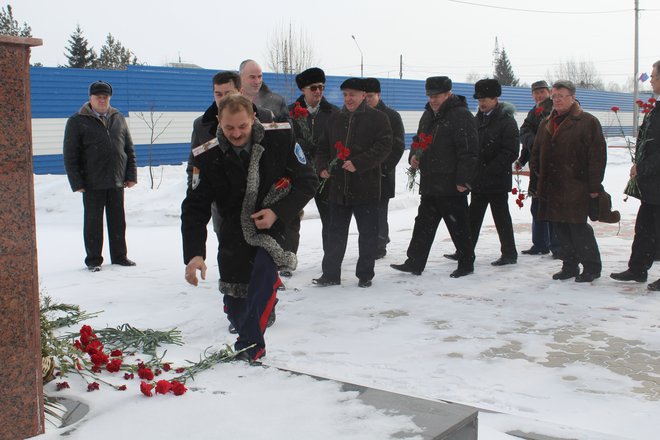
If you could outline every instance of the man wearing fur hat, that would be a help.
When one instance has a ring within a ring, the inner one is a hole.
[[[103,241],[103,217],[104,209],[106,216],[111,263],[123,266],[135,266],[134,262],[127,258],[127,249],[125,235],[124,188],[132,188],[137,182],[136,156],[133,143],[126,121],[121,113],[109,105],[113,90],[109,83],[102,81],[95,81],[89,87],[89,101],[83,105],[79,111],[68,119],[64,133],[63,156],[68,178],[73,191],[82,193],[84,212],[84,240],[86,252],[85,264],[90,272],[97,272],[101,270]]]
[[[392,133],[387,115],[368,106],[365,100],[364,81],[360,78],[349,78],[340,85],[345,102],[341,112],[331,114],[316,154],[316,168],[321,178],[327,180],[324,186],[329,186],[330,226],[327,245],[322,262],[322,275],[312,282],[318,286],[328,286],[341,284],[341,266],[346,248],[351,217],[355,217],[359,233],[359,255],[355,273],[359,281],[357,286],[366,288],[371,286],[374,273],[378,228],[377,210],[380,197],[380,182],[381,174],[380,165],[390,153],[392,144]]]
[[[439,223],[443,218],[457,251],[458,268],[449,275],[455,279],[473,273],[474,267],[474,252],[469,229],[467,195],[477,170],[478,152],[478,136],[474,117],[468,109],[465,97],[453,94],[451,80],[445,76],[427,78],[425,86],[428,102],[419,123],[417,135],[431,136],[431,141],[418,160],[416,155],[412,150],[409,156],[410,167],[420,170],[420,192],[421,198],[411,240],[407,252],[407,259],[404,263],[390,265],[396,270],[421,275],[426,265]]]
[[[296,76],[296,84],[302,93],[293,104],[289,105],[289,112],[295,134],[296,140],[301,146],[309,163],[313,165],[320,137],[328,122],[330,115],[341,111],[338,107],[328,102],[323,95],[325,87],[326,78],[323,70],[317,67],[312,67],[302,72]],[[324,252],[326,250],[329,225],[328,187],[324,187],[322,191],[318,191],[314,198],[322,224],[322,240]],[[289,226],[289,232],[285,246],[293,252],[297,252],[299,241],[300,216]],[[281,273],[283,276],[290,275],[289,271]]]
[[[224,305],[229,319],[239,333],[234,349],[243,351],[241,358],[248,361],[256,361],[265,354],[264,334],[269,316],[276,301],[276,291],[281,282],[277,271],[279,267],[296,267],[296,256],[282,248],[286,223],[290,222],[313,196],[318,182],[311,167],[307,164],[301,148],[296,146],[291,129],[266,129],[256,119],[253,105],[249,99],[240,95],[230,95],[221,100],[218,106],[218,145],[194,149],[195,165],[200,171],[198,181],[190,187],[182,204],[182,235],[186,282],[198,285],[197,271],[201,272],[202,280],[206,278],[206,227],[211,215],[211,206],[214,201],[223,220],[220,232],[222,246],[219,250],[220,281],[219,289],[224,295]]]
[[[572,82],[560,79],[553,84],[551,95],[554,109],[549,116],[541,121],[534,143],[530,165],[530,191],[536,194],[540,202],[538,216],[540,220],[553,222],[559,238],[562,269],[551,277],[556,280],[575,278],[575,282],[591,282],[600,276],[602,265],[599,251],[592,227],[587,222],[591,199],[596,199],[603,190],[602,182],[606,164],[606,144],[600,123],[593,115],[583,111],[576,99],[576,89]],[[584,268],[580,274],[579,264]]]

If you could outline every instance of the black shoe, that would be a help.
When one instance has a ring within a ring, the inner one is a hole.
[[[280,283],[277,289],[279,291],[285,291],[286,289],[286,287],[284,283],[280,281]]]
[[[358,287],[363,288],[367,288],[372,286],[372,281],[370,280],[364,280],[360,279],[358,283]]]
[[[423,271],[412,268],[408,263],[405,263],[401,264],[390,264],[390,267],[398,271],[410,273],[416,275],[420,276],[422,272]]]
[[[381,259],[385,257],[387,253],[386,249],[380,249],[376,251],[375,258],[376,260]]]
[[[660,279],[659,279],[647,285],[647,289],[651,291],[660,291]]]
[[[579,270],[576,266],[576,268],[562,268],[561,271],[556,273],[552,275],[552,279],[555,280],[565,280],[571,278],[577,277],[579,274]]]
[[[507,257],[503,256],[498,259],[492,262],[491,263],[492,266],[500,266],[512,264],[516,264],[517,262],[517,258],[511,257]]]
[[[266,355],[265,350],[263,350],[263,351],[258,358],[254,358],[249,354],[247,350],[241,352],[236,355],[234,359],[238,361],[246,362],[250,365],[257,365],[255,366],[261,365],[260,359]]]
[[[136,266],[136,263],[133,261],[127,258],[123,258],[112,262],[112,264],[114,264],[127,267],[134,266]]]
[[[455,252],[451,254],[444,254],[443,256],[448,259],[455,261],[457,261],[459,257],[457,252]]]
[[[288,278],[292,276],[292,272],[288,270],[282,270],[279,272],[279,276],[283,277],[287,277]]]
[[[472,269],[467,269],[459,268],[452,272],[450,275],[451,278],[459,278],[473,273],[475,271]]]
[[[230,323],[228,326],[228,330],[230,334],[237,334],[238,332],[234,325]]]
[[[521,251],[522,254],[531,255],[544,255],[550,253],[549,249],[541,249],[534,246],[533,246],[529,249]]]
[[[582,273],[576,276],[575,281],[576,282],[591,282],[600,277],[601,276],[600,272],[596,273],[584,271]]]
[[[276,319],[276,306],[280,299],[276,298],[274,303],[273,308],[267,322],[267,328],[272,326],[275,323]]]
[[[629,269],[619,273],[611,273],[610,276],[612,279],[620,281],[626,281],[645,282],[647,279],[647,273],[641,273],[635,272]]]
[[[323,287],[336,285],[340,285],[340,281],[338,280],[332,280],[322,275],[321,277],[311,280],[313,284],[319,287]]]
[[[101,271],[101,266],[89,265],[88,264],[87,269],[91,272],[97,272]]]

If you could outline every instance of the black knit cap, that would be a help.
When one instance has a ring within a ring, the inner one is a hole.
[[[103,95],[112,96],[112,86],[108,83],[100,80],[94,82],[90,84],[89,89],[89,96],[94,95]]]
[[[302,90],[303,88],[308,86],[312,84],[321,83],[325,84],[326,80],[325,74],[323,70],[317,67],[313,67],[304,71],[297,75],[295,79],[297,84],[298,88]]]
[[[475,92],[473,96],[475,99],[488,98],[493,98],[501,96],[502,92],[501,86],[496,79],[483,79],[478,81],[475,85]]]
[[[425,84],[426,95],[429,96],[442,93],[446,93],[452,89],[452,82],[450,78],[446,76],[427,77]]]
[[[362,81],[364,81],[365,88],[365,92],[370,93],[381,93],[381,87],[380,82],[378,79],[369,77],[371,78],[366,78]]]
[[[531,87],[532,91],[539,89],[550,89],[550,87],[546,81],[545,80],[541,80],[533,83],[532,83]]]
[[[342,90],[347,89],[351,89],[361,91],[365,91],[364,79],[360,78],[352,77],[347,79],[340,85],[340,89]]]

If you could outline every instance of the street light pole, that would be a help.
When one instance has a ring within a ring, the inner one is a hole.
[[[634,70],[634,97],[635,103],[639,98],[639,22],[639,4],[638,0],[635,0],[634,5],[635,20],[634,25]],[[633,125],[632,133],[636,138],[638,128],[639,116],[639,112],[636,106],[636,104],[633,104]]]
[[[363,54],[358,43],[357,42],[356,37],[353,35],[351,35],[351,36],[355,43],[361,55],[361,62],[360,66],[361,72],[361,77],[363,77]]]

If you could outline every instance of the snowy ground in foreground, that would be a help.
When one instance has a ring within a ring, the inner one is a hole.
[[[378,261],[373,288],[360,290],[353,274],[357,255],[357,234],[353,225],[343,269],[343,286],[324,288],[311,287],[310,279],[321,274],[320,223],[313,203],[308,205],[303,223],[298,269],[280,297],[277,322],[266,334],[269,365],[430,399],[449,400],[517,416],[513,420],[480,413],[480,440],[514,439],[503,432],[539,420],[548,423],[545,434],[599,440],[609,436],[633,439],[653,439],[660,429],[660,295],[647,292],[644,285],[613,282],[607,274],[626,268],[638,201],[621,201],[629,169],[628,151],[611,148],[605,184],[622,216],[621,225],[594,224],[603,260],[603,276],[590,285],[550,280],[561,264],[547,256],[520,256],[517,265],[495,268],[489,264],[499,256],[499,242],[488,214],[479,240],[475,274],[458,280],[448,278],[456,264],[441,257],[454,249],[443,225],[439,228],[427,269],[420,278],[389,269],[389,264],[404,261],[419,198],[405,189],[405,165],[399,166],[398,195],[390,204],[391,241],[386,258]],[[185,166],[168,166],[155,169],[162,180],[159,190],[148,189],[148,170],[140,169],[140,185],[126,192],[129,256],[139,264],[134,269],[104,265],[101,273],[92,274],[83,269],[81,196],[71,193],[65,176],[35,176],[39,270],[42,289],[57,302],[79,304],[84,310],[104,312],[87,323],[96,328],[127,323],[140,328],[181,329],[186,344],[182,347],[167,347],[167,360],[179,365],[198,358],[206,348],[232,342],[217,289],[217,269],[212,258],[208,279],[195,289],[183,280],[179,215],[185,188]],[[52,382],[45,387],[48,393],[78,399],[90,405],[91,411],[68,437],[74,439],[111,439],[121,431],[136,438],[239,438],[298,439],[305,438],[382,440],[403,429],[413,435],[419,430],[408,417],[383,414],[340,391],[337,385],[270,369],[254,368],[234,363],[219,365],[188,383],[190,391],[182,397],[159,396],[149,399],[139,394],[139,381],[128,382],[129,390],[123,393],[104,388],[90,394],[76,377],[69,377],[71,389],[56,393]],[[510,198],[519,252],[531,245],[529,204],[519,210]],[[44,439],[58,437],[63,432],[48,426]],[[215,237],[209,236],[209,255],[214,255]],[[650,282],[660,276],[658,269],[651,269]]]

